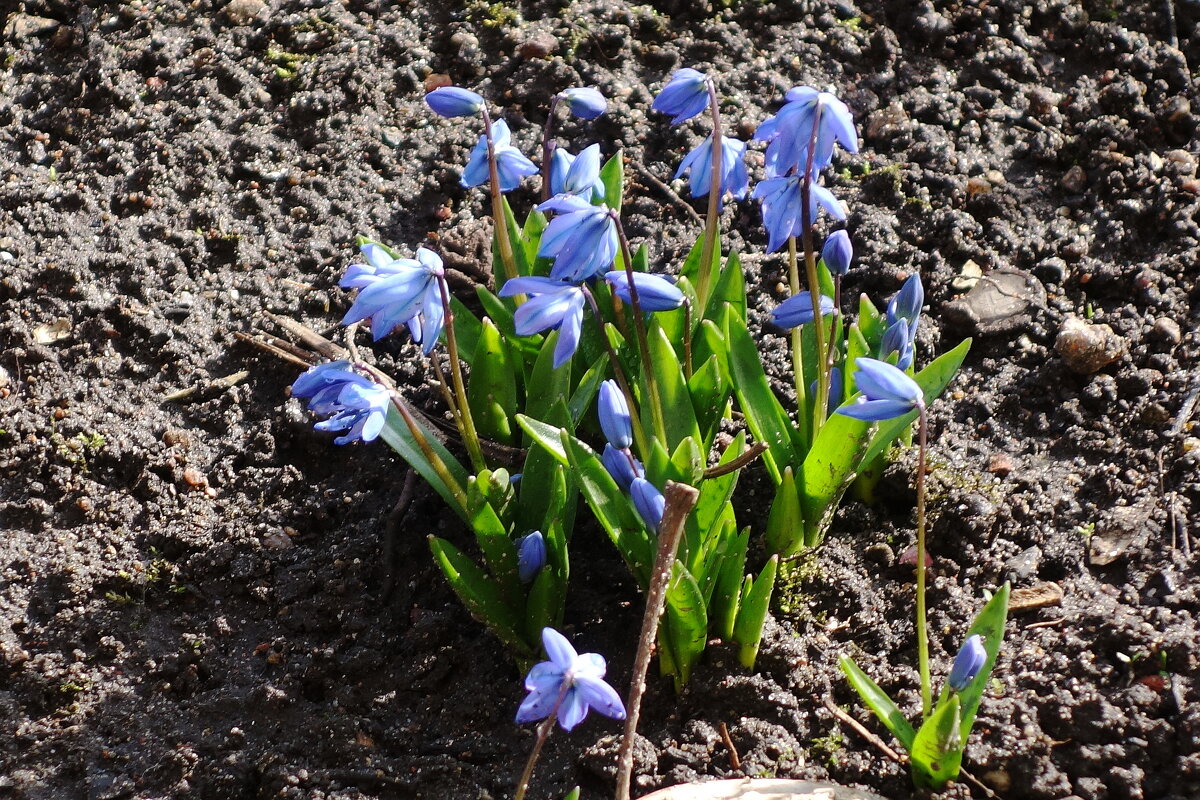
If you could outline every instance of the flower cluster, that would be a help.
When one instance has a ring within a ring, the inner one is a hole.
[[[516,723],[521,724],[540,720],[554,715],[559,725],[569,732],[586,717],[590,709],[614,719],[621,720],[626,716],[624,705],[615,690],[605,681],[606,661],[601,655],[594,653],[578,654],[567,639],[555,630],[548,627],[542,630],[543,645],[549,660],[537,663],[527,675],[524,685],[528,695],[520,706],[516,715]]]
[[[639,515],[650,530],[657,532],[665,510],[665,497],[646,479],[642,463],[633,456],[631,449],[633,442],[630,410],[627,400],[615,381],[607,380],[601,384],[598,399],[598,414],[601,427],[607,440],[602,457],[602,462],[614,480],[624,491],[628,492]]]
[[[317,415],[329,418],[313,426],[318,430],[329,432],[348,432],[334,439],[335,444],[342,445],[354,441],[372,442],[383,429],[391,400],[389,390],[354,371],[348,361],[335,361],[314,366],[301,375],[292,385],[292,396],[309,400],[308,409]]]

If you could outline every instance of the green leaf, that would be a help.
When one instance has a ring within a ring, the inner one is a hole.
[[[831,521],[838,504],[851,480],[871,437],[872,423],[839,414],[833,414],[825,421],[805,459],[800,476],[800,500],[804,523],[804,543],[813,547],[820,542]]]
[[[674,349],[659,325],[653,323],[647,332],[649,356],[651,361],[650,368],[654,370],[664,414],[668,448],[688,437],[693,437],[698,441],[702,439],[687,385]],[[648,424],[651,417],[644,398],[641,405],[644,424]],[[649,398],[648,389],[642,397]]]
[[[697,424],[706,444],[711,442],[724,416],[731,389],[723,380],[718,359],[714,354],[703,362],[699,369],[695,370],[691,378],[687,383],[692,405],[695,411]]]
[[[545,423],[522,414],[518,414],[516,418],[519,425],[531,438],[537,444],[564,466],[571,466],[566,450],[562,443],[561,436],[563,431],[562,427]]]
[[[566,795],[564,796],[563,800],[580,800],[580,787],[576,786]]]
[[[698,482],[705,469],[704,455],[695,437],[689,436],[682,440],[671,457],[671,462],[674,474],[671,479],[693,485]]]
[[[759,649],[763,627],[768,610],[778,570],[779,556],[775,555],[770,558],[757,579],[742,601],[733,632],[733,640],[739,644],[739,662],[747,669],[753,669]]]
[[[504,217],[504,223],[507,229],[510,243],[512,247],[515,266],[519,277],[531,274],[532,263],[527,255],[523,231],[518,224],[506,197],[502,196],[501,200]],[[494,235],[492,248],[493,256],[493,275],[498,278],[507,274],[501,258],[497,241],[498,237]],[[499,281],[496,288],[499,289],[504,281]]]
[[[569,571],[566,542],[558,523],[545,526],[543,533],[547,548],[547,561],[531,583],[526,603],[525,632],[527,641],[540,642],[543,628],[548,627],[559,628],[561,624],[565,602]]]
[[[530,212],[523,227],[522,236],[526,259],[529,264],[535,264],[542,235],[547,225],[546,215],[536,209]],[[550,263],[549,259],[545,260]]]
[[[622,151],[617,151],[604,165],[600,171],[599,176],[605,190],[604,203],[610,208],[620,214],[622,203],[624,177],[623,156]]]
[[[666,593],[666,630],[675,668],[675,683],[677,691],[687,682],[696,661],[704,649],[707,639],[707,615],[704,599],[695,579],[677,559],[673,564],[670,581]]]
[[[534,363],[526,389],[525,414],[537,419],[546,419],[549,411],[559,399],[566,397],[570,391],[571,369],[555,369],[553,365],[554,357],[554,349],[558,340],[559,333],[556,329],[548,334]]]
[[[913,782],[919,788],[940,790],[957,777],[960,771],[964,742],[960,734],[961,715],[958,695],[952,695],[943,703],[939,704],[918,730],[910,752]]]
[[[433,488],[464,521],[468,521],[465,503],[465,489],[468,477],[466,469],[441,443],[437,434],[426,426],[419,418],[415,418],[416,424],[430,448],[445,466],[451,480],[457,483],[461,496],[446,482],[427,458],[398,411],[394,406],[389,408],[381,438]]]
[[[965,742],[969,736],[983,695],[1003,641],[1010,593],[1010,583],[1005,583],[980,612],[966,634],[967,637],[976,634],[983,636],[987,659],[983,667],[973,680],[958,695],[961,705],[961,738]]]
[[[699,483],[699,496],[688,522],[694,522],[699,531],[708,531],[718,524],[726,504],[728,503],[736,486],[740,470],[721,476],[705,479]],[[723,465],[742,455],[746,449],[746,436],[744,431],[740,431],[726,449],[719,460],[717,465]]]
[[[731,382],[750,430],[756,440],[766,443],[769,448],[762,457],[774,483],[778,485],[781,479],[781,465],[795,464],[797,460],[792,446],[792,423],[772,391],[762,365],[756,343],[750,335],[743,320],[727,306],[725,317],[725,338],[729,346],[729,365]]]
[[[471,478],[468,483],[468,505],[471,527],[487,567],[495,578],[494,582],[506,604],[516,607],[519,594],[519,583],[517,571],[517,553],[508,529],[499,516],[496,510],[483,494],[483,485],[490,476],[485,472]]]
[[[517,394],[514,365],[499,330],[490,319],[485,318],[475,353],[467,392],[468,404],[479,435],[510,447],[515,441],[512,417],[516,412]]]
[[[848,655],[842,655],[839,661],[839,666],[851,684],[866,704],[901,743],[907,751],[911,753],[916,734],[911,725],[891,698],[864,672],[860,669]]]
[[[720,561],[719,574],[710,608],[716,634],[725,641],[732,641],[740,606],[742,584],[749,538],[749,527],[725,540],[724,545],[725,550]]]
[[[785,467],[782,480],[776,488],[776,494],[771,506],[765,532],[765,544],[768,552],[786,557],[794,554],[799,551],[804,543],[804,516],[793,472],[791,467]]]
[[[445,575],[452,588],[473,616],[485,625],[520,658],[531,658],[534,654],[534,650],[522,635],[520,621],[515,610],[503,601],[496,586],[485,573],[452,544],[446,540],[431,536],[429,540],[435,560]]]
[[[578,427],[596,395],[606,375],[607,361],[606,355],[596,360],[579,381],[574,392],[571,396],[568,407],[570,412],[570,427],[573,432]]]
[[[482,324],[472,311],[451,294],[451,308],[453,316],[453,325],[461,358],[470,366],[470,360],[476,351],[482,330]]]
[[[868,354],[876,352],[884,334],[884,317],[865,294],[861,294],[859,302],[859,311],[856,323],[860,330],[865,341],[868,345]]]
[[[739,255],[736,251],[731,251],[724,268],[717,278],[704,318],[715,320],[721,312],[722,304],[728,304],[741,318],[745,319],[747,307],[744,276]],[[714,256],[719,259],[719,251]]]
[[[527,449],[526,459],[522,469],[523,476],[518,488],[520,500],[517,506],[517,530],[524,533],[538,528],[545,532],[550,519],[556,518],[560,520],[566,536],[570,538],[575,518],[576,500],[576,489],[572,481],[567,482],[568,498],[561,500],[566,505],[560,512],[556,512],[556,504],[560,501],[555,492],[547,492],[547,487],[555,486],[556,475],[565,467],[546,448],[534,445],[533,437],[527,436],[524,445]],[[558,443],[556,424],[565,428],[568,423],[568,413],[561,395],[544,415],[554,433],[554,442]]]

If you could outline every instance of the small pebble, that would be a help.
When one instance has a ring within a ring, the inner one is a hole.
[[[1092,374],[1119,359],[1126,351],[1126,342],[1107,325],[1089,323],[1074,317],[1069,317],[1063,324],[1056,339],[1054,348],[1070,369],[1080,374]]]
[[[532,34],[521,42],[517,48],[517,52],[520,57],[527,60],[545,59],[558,48],[558,40],[550,33],[545,31]]]
[[[1087,183],[1087,177],[1083,168],[1078,165],[1074,165],[1064,174],[1060,181],[1063,188],[1072,193],[1081,193],[1085,190]]]
[[[1182,336],[1180,327],[1173,319],[1166,317],[1161,317],[1154,322],[1152,329],[1153,335],[1159,340],[1173,345],[1180,344]]]
[[[1010,474],[1014,469],[1014,465],[1011,457],[1003,453],[996,453],[991,456],[987,469],[989,473],[1004,477]]]
[[[266,20],[267,12],[267,4],[261,0],[233,0],[223,8],[224,17],[232,24],[240,26],[248,25],[256,21]]]

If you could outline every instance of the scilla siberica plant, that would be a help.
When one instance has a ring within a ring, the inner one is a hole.
[[[818,257],[814,238],[820,211],[844,222],[847,209],[819,179],[837,147],[857,153],[857,136],[848,107],[831,94],[800,86],[788,92],[784,106],[760,126],[754,140],[765,143],[765,176],[751,192],[746,143],[724,134],[718,90],[710,75],[686,67],[669,78],[652,106],[679,126],[708,110],[711,126],[674,172],[708,205],[703,229],[675,277],[651,271],[647,245],[633,249],[622,223],[623,168],[619,153],[603,161],[598,143],[571,155],[553,139],[558,107],[585,121],[604,113],[607,103],[597,90],[580,86],[554,96],[542,130],[541,165],[532,164],[480,94],[456,86],[427,94],[427,106],[443,118],[479,117],[482,131],[459,177],[463,187],[488,187],[494,228],[493,286],[477,286],[472,307],[451,296],[440,259],[423,246],[410,259],[378,241],[360,239],[364,263],[350,265],[341,286],[359,292],[343,321],[351,330],[368,323],[375,340],[403,327],[429,360],[456,442],[406,402],[386,377],[360,358],[313,368],[294,387],[345,441],[383,437],[474,531],[479,563],[445,539],[429,537],[434,556],[465,605],[527,664],[543,643],[552,659],[531,672],[525,719],[543,710],[567,726],[592,707],[616,717],[613,695],[601,691],[552,628],[561,621],[577,492],[650,597],[638,663],[657,634],[660,669],[683,685],[711,635],[738,643],[742,664],[753,666],[780,559],[819,542],[848,483],[862,467],[878,462],[919,416],[924,454],[924,407],[943,390],[966,354],[967,342],[915,374],[915,339],[924,298],[919,277],[913,275],[882,313],[864,296],[852,325],[842,315],[841,287],[854,253],[846,230],[830,232]],[[761,202],[768,251],[786,248],[790,295],[772,314],[774,325],[790,331],[795,414],[774,395],[749,328],[745,284],[737,252],[722,256],[719,225],[725,201],[749,196]],[[750,531],[739,527],[731,498],[740,470],[761,454],[777,489],[765,533],[769,557],[757,577],[745,574]],[[972,643],[938,703],[968,726],[1000,638],[994,624]],[[541,203],[519,225],[504,195],[540,172]],[[931,707],[924,619],[924,573],[918,564],[918,610],[925,717],[943,719]],[[734,400],[746,427],[719,449],[717,432],[734,424]],[[923,491],[919,491],[918,547],[924,549]],[[971,674],[981,640],[988,662]]]

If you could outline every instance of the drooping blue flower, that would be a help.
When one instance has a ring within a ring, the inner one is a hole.
[[[592,120],[605,113],[607,106],[606,99],[599,90],[593,87],[575,87],[563,91],[560,95],[568,104],[570,111],[574,116],[587,120]]]
[[[414,339],[427,355],[435,345],[444,325],[444,308],[442,304],[441,284],[444,274],[442,261],[435,253],[423,247],[417,248],[416,259],[391,259],[380,245],[369,243],[360,248],[369,261],[364,265],[351,265],[341,283],[344,288],[360,288],[358,296],[342,320],[342,324],[347,325],[370,318],[373,338],[377,341],[402,323],[407,323]]]
[[[483,98],[476,93],[457,86],[448,86],[435,89],[425,95],[425,100],[428,106],[436,113],[444,117],[455,117],[473,115],[479,112],[483,105]]]
[[[581,282],[607,269],[614,261],[619,245],[616,222],[605,207],[592,205],[580,197],[564,194],[539,205],[538,210],[558,212],[544,230],[538,252],[538,257],[549,257],[554,259],[550,277],[556,280],[571,282]]]
[[[787,103],[774,115],[763,122],[755,132],[755,140],[769,142],[765,156],[768,177],[782,177],[794,172],[803,173],[807,165],[809,145],[816,125],[816,147],[813,160],[813,176],[831,162],[834,142],[838,142],[850,153],[858,153],[858,142],[852,116],[847,106],[834,95],[805,86],[792,88],[786,95]]]
[[[964,690],[978,674],[983,667],[987,659],[987,655],[982,636],[977,634],[968,637],[961,648],[954,661],[947,682],[950,688],[957,693]]]
[[[768,251],[773,252],[786,243],[789,237],[801,235],[803,225],[801,179],[794,175],[787,177],[780,177],[761,181],[754,187],[753,198],[761,200],[764,225],[768,233]],[[844,220],[846,215],[842,205],[828,189],[814,182],[810,184],[809,209],[809,223],[816,221],[818,205],[839,220]]]
[[[606,663],[603,657],[594,653],[578,654],[568,641],[556,631],[547,627],[542,632],[543,645],[550,660],[536,664],[525,679],[525,689],[530,693],[521,704],[516,716],[516,723],[521,724],[543,719],[556,712],[558,724],[565,730],[571,730],[583,720],[590,709],[616,720],[624,719],[626,714],[622,701],[614,689],[605,682]]]
[[[910,331],[909,323],[903,319],[898,319],[888,327],[882,338],[879,350],[880,360],[886,360],[891,353],[898,353],[896,366],[902,370],[907,370],[912,364],[914,357],[914,345],[909,335]]]
[[[560,334],[555,348],[553,365],[556,369],[571,358],[578,346],[581,331],[585,298],[582,289],[576,285],[548,278],[531,276],[511,279],[504,284],[499,293],[502,298],[525,294],[531,297],[517,309],[514,315],[515,332],[522,337],[557,328]]]
[[[843,405],[837,409],[837,413],[867,421],[881,421],[901,416],[924,406],[924,395],[919,385],[903,371],[885,362],[867,358],[856,358],[855,363],[857,369],[853,376],[856,386],[862,394],[856,402]]]
[[[524,176],[533,175],[539,172],[538,168],[515,147],[511,145],[511,135],[506,122],[501,119],[492,123],[492,132],[496,163],[501,192],[507,192],[517,188]],[[468,188],[482,185],[489,180],[487,136],[481,135],[462,173],[460,181],[461,185]]]
[[[655,312],[672,310],[681,306],[684,301],[684,295],[674,284],[673,280],[665,276],[647,273],[635,272],[633,276],[633,283],[638,295],[639,306],[643,312]],[[626,304],[632,304],[632,297],[629,285],[628,272],[621,270],[614,270],[605,273],[604,278],[610,285],[614,293]]]
[[[610,379],[603,381],[598,393],[598,415],[601,427],[607,440],[615,447],[622,450],[630,447],[633,443],[630,410],[625,397],[615,380]]]
[[[672,124],[678,124],[700,114],[709,104],[708,87],[708,76],[692,68],[682,68],[674,73],[670,80],[659,93],[652,104],[653,110],[672,115]]]
[[[844,398],[844,387],[841,369],[835,366],[830,369],[828,393],[827,396],[827,409],[836,409],[842,402]],[[817,381],[813,381],[810,385],[810,394],[815,394],[817,386]]]
[[[622,491],[629,492],[632,483],[635,478],[645,478],[644,465],[627,450],[619,450],[607,442],[601,456],[603,465]]]
[[[905,281],[898,293],[889,301],[886,311],[887,324],[890,326],[903,319],[908,324],[910,342],[915,339],[922,307],[924,303],[924,294],[923,287],[919,274],[915,273]]]
[[[845,276],[848,272],[853,255],[853,249],[848,232],[844,229],[837,229],[827,238],[822,249],[821,257],[831,274],[837,276]]]
[[[643,477],[632,479],[629,491],[635,508],[647,526],[652,531],[657,533],[665,511],[665,496]]]
[[[313,426],[318,430],[329,432],[348,431],[345,435],[335,438],[333,443],[341,445],[360,440],[366,442],[373,441],[383,429],[391,401],[390,393],[386,388],[355,372],[348,361],[337,361],[314,366],[297,378],[292,387],[292,397],[309,398],[308,409],[319,416],[329,417]]]
[[[809,291],[804,290],[786,299],[772,311],[772,322],[779,327],[788,330],[813,322],[815,318],[813,312],[811,295]],[[830,315],[834,312],[833,300],[827,296],[821,295],[819,299],[820,310],[823,317]]]
[[[605,187],[599,174],[601,166],[600,149],[598,144],[592,144],[576,157],[562,148],[555,148],[551,160],[550,174],[551,194],[555,196],[567,194],[576,195],[589,202],[603,199],[605,195]]]
[[[518,547],[518,574],[520,581],[527,583],[533,580],[545,564],[547,555],[545,539],[541,531],[535,531],[521,538]]]
[[[749,191],[749,177],[744,161],[747,143],[732,137],[722,136],[722,163],[721,194],[729,193],[736,199],[743,199]],[[711,189],[712,175],[712,134],[690,152],[681,163],[674,176],[677,179],[690,169],[690,190],[692,198],[706,196]]]

